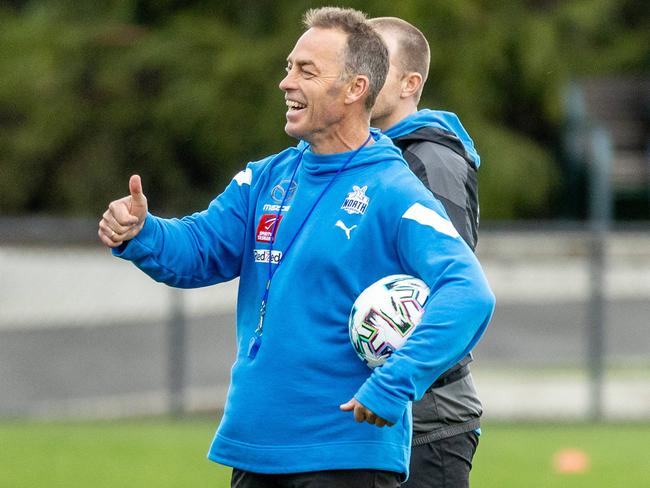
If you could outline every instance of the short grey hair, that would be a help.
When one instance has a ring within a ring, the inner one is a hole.
[[[348,35],[344,55],[344,74],[349,78],[358,74],[366,76],[369,81],[368,95],[365,101],[365,107],[369,112],[374,105],[377,97],[386,80],[389,67],[389,57],[387,48],[381,37],[371,26],[365,13],[352,9],[347,9],[335,7],[324,7],[308,10],[303,17],[303,22],[306,28],[339,29]]]

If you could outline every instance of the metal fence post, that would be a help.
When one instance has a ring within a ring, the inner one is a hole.
[[[592,163],[590,167],[589,197],[590,249],[590,296],[587,314],[588,320],[588,371],[590,382],[590,418],[595,421],[601,420],[603,416],[603,382],[605,347],[606,305],[605,289],[606,255],[606,245],[612,217],[612,195],[610,171],[613,155],[608,133],[602,127],[594,127],[590,133],[589,148]]]
[[[581,198],[581,188],[584,184],[582,171],[584,162],[585,134],[584,126],[587,115],[583,90],[577,82],[571,81],[565,87],[563,94],[563,103],[565,111],[565,125],[563,129],[562,147],[563,157],[566,169],[562,202],[562,212],[570,218],[578,218],[584,210],[584,204]]]
[[[176,288],[170,288],[170,319],[168,323],[168,363],[167,367],[168,375],[168,407],[169,413],[173,416],[181,416],[185,411],[184,393],[185,385],[185,368],[186,360],[185,356],[186,330],[186,321],[184,307],[184,297],[182,291]]]

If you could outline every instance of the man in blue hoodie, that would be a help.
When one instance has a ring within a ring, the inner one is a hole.
[[[202,287],[240,277],[237,305],[237,353],[222,419],[207,455],[211,460],[233,467],[232,488],[294,487],[389,488],[407,478],[411,439],[411,402],[423,395],[432,381],[468,354],[484,332],[493,311],[494,299],[478,261],[447,218],[443,208],[408,168],[399,151],[384,134],[369,128],[370,111],[388,73],[388,51],[361,12],[330,7],[308,11],[304,20],[307,28],[287,58],[286,77],[279,83],[287,106],[285,132],[304,143],[248,164],[204,211],[179,219],[161,219],[149,213],[140,178],[132,175],[129,183],[130,195],[110,203],[99,225],[99,237],[119,257],[127,259],[156,280],[178,287]],[[422,320],[408,342],[379,368],[371,370],[359,360],[349,341],[347,320],[355,298],[368,286],[384,276],[400,273],[415,275],[427,283],[431,291]]]
[[[385,17],[372,19],[371,24],[380,33],[389,50],[390,67],[387,79],[372,111],[371,124],[381,129],[401,150],[410,168],[443,205],[454,226],[473,251],[477,241],[479,211],[476,174],[480,161],[471,139],[454,113],[418,109],[419,100],[428,74],[430,58],[429,46],[423,34],[411,24],[399,18]],[[413,442],[410,466],[410,479],[401,486],[411,488],[463,488],[469,486],[469,475],[478,441],[479,425],[482,409],[469,368],[472,358],[469,354],[432,383],[423,398],[413,404]]]

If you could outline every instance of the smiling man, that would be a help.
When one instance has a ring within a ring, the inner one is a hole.
[[[337,26],[338,19],[329,19],[315,10],[305,16],[305,24],[312,27],[301,37],[287,59],[287,75],[279,85],[284,92],[288,108],[285,132],[299,140],[309,141],[315,153],[330,153],[356,149],[368,136],[366,120],[386,77],[387,71],[386,49],[383,43],[377,43],[369,36],[351,35]],[[353,66],[363,66],[366,76],[356,76],[352,71]]]
[[[239,488],[291,487],[396,488],[408,475],[411,434],[410,402],[422,395],[433,380],[467,354],[486,329],[495,302],[478,262],[446,218],[443,208],[408,169],[397,148],[378,131],[369,129],[370,111],[388,72],[388,49],[362,13],[350,9],[324,8],[309,11],[305,17],[306,29],[287,58],[287,74],[280,84],[287,106],[285,131],[302,143],[259,161],[251,162],[204,211],[179,219],[161,219],[150,214],[139,176],[129,179],[130,195],[110,203],[99,224],[99,237],[118,256],[129,260],[156,280],[178,287],[200,287],[240,277],[237,307],[237,354],[223,417],[209,451],[209,459],[233,467],[231,486]],[[354,300],[365,288],[383,276],[400,273],[418,275],[432,290],[422,321],[405,347],[391,356],[383,367],[371,370],[358,359],[349,341],[347,321]]]

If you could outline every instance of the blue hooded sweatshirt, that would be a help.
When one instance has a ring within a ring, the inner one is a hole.
[[[351,152],[323,155],[313,153],[309,147],[292,148],[248,165],[205,210],[182,219],[161,219],[149,214],[139,235],[112,252],[132,262],[156,280],[178,287],[200,287],[240,277],[237,307],[237,351],[224,413],[208,454],[211,460],[243,470],[261,473],[287,473],[339,469],[376,469],[408,474],[411,434],[410,402],[422,396],[433,380],[472,349],[486,329],[495,301],[477,259],[446,218],[443,208],[407,167],[398,149],[378,131],[372,131],[373,142],[353,157]],[[348,317],[356,297],[374,281],[400,272],[424,279],[431,291],[422,321],[403,348],[392,355],[382,367],[371,370],[356,356],[348,337]],[[353,397],[395,426],[386,429],[354,421],[353,414],[338,408]],[[254,359],[248,356],[248,345],[258,324],[261,298],[272,266],[275,271],[269,291],[261,345]],[[348,161],[347,167],[336,177],[337,171]]]

